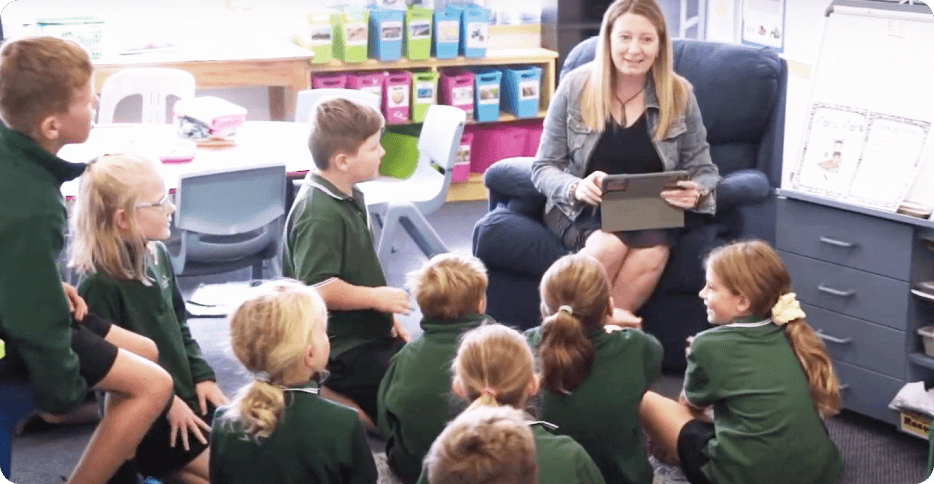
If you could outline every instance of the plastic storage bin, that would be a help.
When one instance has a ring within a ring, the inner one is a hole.
[[[410,104],[409,97],[411,89],[411,75],[406,71],[395,71],[387,73],[385,78],[382,101],[382,110],[387,123],[398,123],[408,121],[410,112]]]
[[[502,159],[521,156],[525,152],[527,140],[527,130],[512,126],[484,126],[472,125],[467,127],[469,132],[473,134],[473,140],[471,154],[471,173],[483,173],[494,163]]]
[[[314,12],[308,14],[308,25],[306,29],[303,33],[294,35],[293,39],[296,44],[312,51],[314,55],[310,62],[317,64],[330,62],[332,59],[332,40],[333,34],[332,27],[330,23],[330,14],[322,12]]]
[[[934,357],[934,326],[925,326],[917,329],[917,333],[922,336],[925,353],[929,356]]]
[[[392,61],[400,59],[402,55],[403,35],[403,24],[404,16],[403,11],[399,10],[383,8],[376,6],[370,6],[369,17],[368,48],[369,57],[383,61]]]
[[[369,13],[365,11],[349,11],[331,14],[331,23],[333,30],[333,57],[345,62],[363,62],[367,59],[368,36],[368,23]]]
[[[541,81],[541,68],[533,66],[529,67],[505,68],[503,78],[504,108],[518,117],[534,117],[538,116]]]
[[[489,21],[490,13],[488,9],[472,4],[448,4],[446,8],[460,15],[461,31],[459,47],[460,54],[468,58],[472,58],[485,57],[489,38]]]
[[[347,87],[347,74],[343,73],[314,73],[312,80],[312,88],[315,89],[327,88],[338,89],[342,89]]]
[[[347,74],[347,89],[356,89],[370,92],[377,95],[380,99],[380,105],[382,105],[382,101],[383,89],[386,76],[386,72],[370,72],[366,73],[351,73]]]
[[[475,114],[475,119],[480,122],[486,122],[498,120],[500,113],[500,100],[502,71],[495,69],[481,69],[475,72],[474,106]]]
[[[420,60],[427,59],[431,56],[432,36],[432,10],[415,6],[411,6],[405,13],[405,31],[404,56],[411,60]]]
[[[446,71],[441,74],[439,79],[439,95],[440,103],[458,107],[466,111],[468,119],[473,117],[474,93],[474,76],[473,72],[465,70],[460,70],[456,71]]]
[[[434,10],[433,16],[434,20],[432,50],[433,54],[436,58],[443,59],[457,58],[459,52],[461,31],[460,24],[460,11],[450,10],[446,9],[442,10]]]
[[[454,166],[452,170],[451,182],[462,182],[468,180],[471,166],[471,153],[473,134],[469,132],[462,135],[459,145]]]
[[[397,126],[386,130],[382,137],[381,142],[386,153],[382,159],[379,170],[380,174],[398,178],[409,178],[414,172],[419,158],[418,145],[418,139],[420,132],[420,126]]]
[[[420,72],[411,74],[411,117],[412,121],[419,122],[423,121],[426,115],[429,106],[438,102],[438,72]]]

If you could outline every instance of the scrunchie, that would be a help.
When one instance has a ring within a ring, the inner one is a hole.
[[[780,297],[778,301],[772,308],[771,313],[774,324],[782,326],[793,320],[805,318],[805,314],[796,298],[796,293],[786,293]]]
[[[558,310],[558,312],[564,311],[573,316],[573,310],[571,306],[569,305],[561,305]]]

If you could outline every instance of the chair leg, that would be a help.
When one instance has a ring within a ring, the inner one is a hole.
[[[402,227],[428,258],[439,253],[449,252],[447,247],[419,210],[412,203],[391,203],[387,208],[384,220],[383,230],[378,244],[377,253],[380,262],[385,266],[392,252],[392,238],[397,229]]]

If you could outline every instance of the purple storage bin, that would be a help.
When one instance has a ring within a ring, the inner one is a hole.
[[[483,173],[494,163],[502,159],[524,156],[527,144],[528,132],[525,128],[504,125],[496,126],[488,126],[470,125],[468,131],[473,134],[473,140],[471,154],[471,173]]]
[[[312,86],[313,89],[329,88],[336,89],[342,89],[347,87],[347,74],[343,73],[317,73],[313,75]]]
[[[439,103],[458,107],[464,110],[467,114],[467,118],[473,118],[474,98],[474,73],[467,70],[457,70],[455,71],[446,71],[441,73],[439,81]]]
[[[409,98],[411,90],[411,74],[406,71],[394,71],[387,73],[385,78],[382,102],[382,110],[387,123],[400,123],[408,121],[410,116],[410,107]]]
[[[463,134],[460,142],[454,167],[452,169],[452,173],[451,182],[462,182],[468,180],[471,169],[471,156],[473,133],[467,132]]]
[[[382,105],[382,100],[383,88],[386,76],[386,72],[369,72],[365,73],[347,73],[347,88],[352,89],[356,89],[370,92],[377,95],[380,99],[380,105]]]

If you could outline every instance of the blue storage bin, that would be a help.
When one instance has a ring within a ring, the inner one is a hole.
[[[461,18],[460,11],[450,10],[444,10],[436,9],[433,15],[434,21],[432,51],[435,58],[446,59],[456,58],[460,47],[461,29]]]
[[[495,121],[499,119],[501,96],[502,92],[501,83],[503,72],[497,69],[479,69],[475,71],[474,81],[475,79],[474,100],[475,107],[474,111],[476,121],[481,122]]]
[[[398,60],[402,57],[404,11],[370,5],[368,47],[369,57],[384,61]]]
[[[459,50],[461,55],[468,58],[477,58],[486,56],[489,37],[489,21],[490,13],[488,9],[472,4],[449,4],[445,7],[449,10],[459,14],[461,25],[460,46]]]
[[[533,66],[523,67],[503,68],[503,105],[506,110],[521,118],[536,117],[539,110],[542,68]]]

